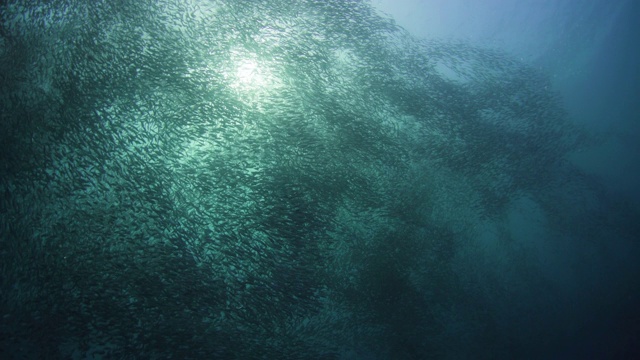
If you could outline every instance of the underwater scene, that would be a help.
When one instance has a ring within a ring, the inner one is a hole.
[[[633,1],[559,0],[555,14],[576,21],[563,23],[529,22],[518,35],[504,29],[528,22],[546,1],[516,1],[249,0],[7,0],[0,5],[0,358],[5,359],[587,359],[640,359],[640,51],[636,43],[640,6]],[[464,6],[481,20],[457,22],[442,14],[460,14]],[[500,21],[486,17],[501,9]]]

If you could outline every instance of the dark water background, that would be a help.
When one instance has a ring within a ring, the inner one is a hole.
[[[611,198],[622,198],[636,206],[640,201],[640,68],[640,48],[638,44],[640,5],[637,1],[514,1],[504,0],[476,2],[472,1],[408,1],[399,2],[374,1],[379,10],[389,14],[415,35],[422,37],[460,38],[500,48],[541,69],[550,76],[554,87],[562,95],[563,103],[572,121],[585,127],[592,134],[601,138],[600,142],[571,155],[570,159],[586,172],[595,176]],[[638,347],[638,290],[640,282],[638,271],[637,234],[627,242],[614,235],[607,238],[597,250],[590,250],[579,238],[569,245],[560,241],[545,241],[527,232],[532,231],[531,218],[515,211],[512,215],[524,221],[513,223],[512,234],[547,258],[548,275],[557,278],[568,291],[567,296],[574,299],[573,309],[583,308],[575,319],[577,331],[564,350],[548,355],[557,358],[624,358],[611,350],[619,346]],[[634,227],[638,219],[631,219],[630,228]]]
[[[636,1],[426,1],[386,2],[292,1],[22,1],[0,3],[0,358],[15,359],[504,359],[640,358],[640,189],[640,51],[638,45],[640,6]],[[391,14],[406,32],[380,12]]]

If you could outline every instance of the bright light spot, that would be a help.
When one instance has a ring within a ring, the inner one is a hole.
[[[236,71],[236,80],[235,84],[237,88],[248,90],[249,89],[255,89],[260,88],[268,84],[263,73],[263,71],[259,66],[257,61],[253,60],[243,60],[240,61]]]
[[[232,51],[228,71],[228,75],[231,87],[242,96],[240,97],[245,103],[259,106],[269,98],[278,94],[278,90],[282,85],[280,78],[273,69],[277,69],[275,62],[261,59],[254,54],[243,51]]]

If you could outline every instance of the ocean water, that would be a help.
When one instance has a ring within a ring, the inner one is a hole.
[[[316,0],[212,1],[36,1],[12,0],[0,6],[0,358],[9,359],[630,359],[639,357],[640,317],[639,133],[638,6],[635,1],[369,1]]]

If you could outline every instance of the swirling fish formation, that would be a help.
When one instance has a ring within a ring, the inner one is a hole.
[[[590,190],[565,163],[565,155],[585,141],[567,119],[544,75],[498,51],[452,42],[416,39],[361,1],[318,0],[212,1],[199,0],[115,1],[12,1],[1,6],[0,80],[1,114],[1,305],[0,346],[3,358],[234,359],[416,359],[451,355],[453,339],[469,338],[469,354],[494,340],[496,324],[489,301],[505,293],[479,285],[470,267],[459,269],[459,258],[472,255],[478,224],[502,219],[514,199],[526,198],[555,215],[554,189],[561,186],[586,193]]]

